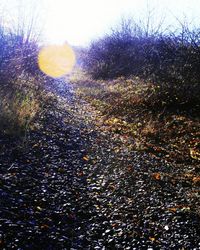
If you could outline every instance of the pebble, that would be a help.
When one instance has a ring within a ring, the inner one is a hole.
[[[1,169],[0,182],[0,204],[1,208],[0,231],[0,248],[7,249],[68,249],[72,250],[83,249],[149,249],[199,249],[200,245],[199,224],[200,226],[199,214],[194,212],[198,204],[194,199],[188,200],[185,195],[191,187],[182,183],[175,185],[167,178],[161,182],[152,179],[152,173],[163,172],[178,174],[180,167],[167,165],[164,161],[154,159],[145,153],[128,151],[124,148],[119,135],[114,135],[110,132],[98,130],[95,126],[95,113],[88,104],[74,95],[73,87],[61,80],[54,83],[47,90],[58,94],[58,102],[48,105],[43,115],[37,121],[40,126],[39,130],[31,132],[27,148],[12,156],[17,144],[13,139],[1,138],[1,143],[6,144],[6,151],[0,151],[0,165]],[[180,204],[184,208],[193,207],[193,209],[178,209]],[[131,166],[131,171],[127,173],[127,166]]]

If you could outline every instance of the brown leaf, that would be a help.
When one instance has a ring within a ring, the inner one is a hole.
[[[200,176],[196,177],[192,177],[194,178],[192,180],[194,184],[200,186]]]
[[[127,170],[129,171],[127,172],[133,172],[133,166],[129,165],[131,166],[128,166]]]
[[[83,157],[83,160],[88,161],[89,159],[89,157],[87,155]]]
[[[161,178],[161,174],[159,173],[154,173],[153,175],[152,173],[152,177],[156,180],[160,180]]]
[[[46,224],[44,224],[39,227],[42,229],[48,229],[50,227]]]
[[[191,147],[190,152],[191,159],[192,158],[196,160],[200,160],[200,151],[196,149],[192,149]]]
[[[175,207],[171,207],[173,208],[169,208],[167,209],[171,212],[176,212],[177,210],[177,208]]]

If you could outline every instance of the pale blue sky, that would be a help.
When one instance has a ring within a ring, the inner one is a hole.
[[[8,25],[12,25],[12,23],[16,22],[19,11],[25,16],[24,20],[28,21],[30,16],[35,12],[38,16],[37,23],[41,30],[47,42],[54,43],[61,43],[67,40],[70,44],[77,45],[86,45],[90,40],[103,34],[109,32],[110,28],[119,22],[122,16],[134,17],[134,19],[138,19],[145,20],[145,16],[148,4],[150,10],[154,9],[154,24],[160,22],[161,18],[165,18],[165,25],[172,25],[176,26],[177,22],[175,17],[182,20],[185,15],[188,20],[200,26],[200,0],[120,0],[1,0],[0,4],[1,12],[0,14],[7,20]]]

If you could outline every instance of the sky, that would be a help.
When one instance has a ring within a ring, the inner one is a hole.
[[[109,32],[111,28],[115,26],[120,22],[121,18],[132,18],[135,20],[142,20],[144,24],[149,10],[153,12],[152,22],[156,25],[163,19],[165,26],[171,25],[176,27],[178,23],[177,19],[182,20],[186,17],[188,21],[198,26],[200,25],[200,0],[0,0],[0,15],[6,22],[8,26],[13,25],[13,23],[24,20],[25,25],[30,25],[32,18],[33,18],[40,32],[43,36],[43,40],[47,43],[56,44],[67,42],[72,45],[79,46],[87,46],[91,40],[100,37],[104,34]]]

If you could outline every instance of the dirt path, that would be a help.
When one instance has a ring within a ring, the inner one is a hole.
[[[45,107],[45,112],[38,122],[38,130],[31,132],[29,145],[26,151],[12,150],[11,142],[1,141],[7,146],[0,153],[0,186],[1,196],[0,237],[0,248],[6,249],[128,249],[200,249],[199,222],[198,207],[199,209],[199,187],[194,187],[177,177],[184,172],[193,171],[189,166],[181,168],[153,158],[144,153],[133,152],[130,147],[132,139],[108,132],[102,125],[100,115],[83,101],[76,98],[70,85],[57,82],[50,90],[59,96],[57,103]]]

